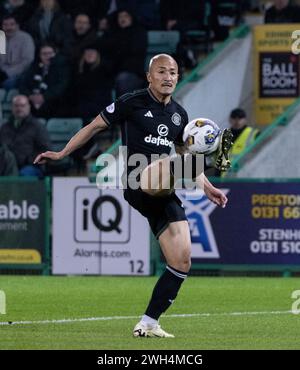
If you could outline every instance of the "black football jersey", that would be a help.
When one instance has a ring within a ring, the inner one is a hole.
[[[182,135],[184,128],[188,122],[188,116],[186,111],[177,103],[172,99],[166,105],[158,101],[149,88],[129,93],[124,95],[119,98],[100,113],[101,116],[108,126],[115,124],[121,125],[122,141],[122,145],[127,147],[127,159],[134,154],[143,154],[147,159],[147,164],[156,159],[150,155],[155,155],[169,154],[173,144],[178,145],[183,145]],[[134,167],[125,163],[125,172],[129,173]]]
[[[173,143],[177,145],[183,145],[182,136],[184,128],[188,122],[188,116],[185,110],[177,103],[173,99],[166,105],[158,101],[152,93],[150,89],[143,89],[122,96],[100,113],[101,116],[108,125],[117,124],[121,124],[122,140],[122,145],[126,145],[128,149],[128,154],[141,153],[150,158],[151,154],[169,154]]]

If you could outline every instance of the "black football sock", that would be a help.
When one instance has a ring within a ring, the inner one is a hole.
[[[161,276],[157,282],[154,288],[151,299],[145,313],[145,315],[157,320],[163,312],[165,312],[173,302],[175,299],[183,281],[184,281],[187,276],[187,273],[179,271],[167,265],[165,272]]]

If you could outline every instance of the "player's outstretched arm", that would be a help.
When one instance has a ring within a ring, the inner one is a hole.
[[[44,164],[48,159],[53,160],[58,160],[62,159],[70,154],[82,146],[87,142],[97,133],[107,128],[107,125],[99,114],[92,122],[77,132],[70,140],[67,144],[64,149],[59,152],[48,151],[40,154],[34,159],[34,164]]]
[[[213,186],[211,183],[204,174],[203,172],[201,175],[196,178],[196,180],[203,189],[207,197],[214,203],[223,208],[225,208],[226,205],[228,200],[225,194],[219,189]]]
[[[203,189],[207,197],[214,203],[223,208],[225,208],[226,205],[228,200],[225,194],[219,189],[213,186],[204,173],[202,173],[197,177],[196,178],[196,184],[197,182],[199,188]],[[177,153],[181,155],[186,154],[187,150],[186,146],[175,146],[176,153]]]

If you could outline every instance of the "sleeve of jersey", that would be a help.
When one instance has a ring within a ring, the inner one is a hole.
[[[103,110],[100,113],[100,115],[108,126],[112,125],[113,124],[120,124],[126,119],[127,113],[127,108],[125,102],[120,98],[118,98],[118,99]]]
[[[183,134],[185,126],[188,124],[188,116],[186,112],[184,112],[185,114],[183,116],[183,121],[182,128],[180,132],[174,141],[174,144],[178,146],[182,146],[184,145],[183,138]]]

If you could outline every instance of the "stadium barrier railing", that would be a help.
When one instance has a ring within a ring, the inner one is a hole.
[[[188,74],[187,74],[183,80],[179,82],[176,88],[175,93],[179,90],[183,88],[187,84],[198,80],[201,78],[201,74],[202,70],[218,56],[232,41],[236,39],[245,37],[249,33],[251,29],[248,25],[242,25],[237,28],[233,30],[229,37],[219,45],[210,53]]]
[[[285,111],[272,122],[269,126],[265,128],[252,144],[248,145],[232,162],[232,168],[230,172],[235,173],[239,171],[242,168],[243,164],[250,153],[251,153],[263,143],[271,137],[275,129],[280,126],[284,126],[288,124],[291,118],[296,112],[300,106],[300,98],[297,98]]]

